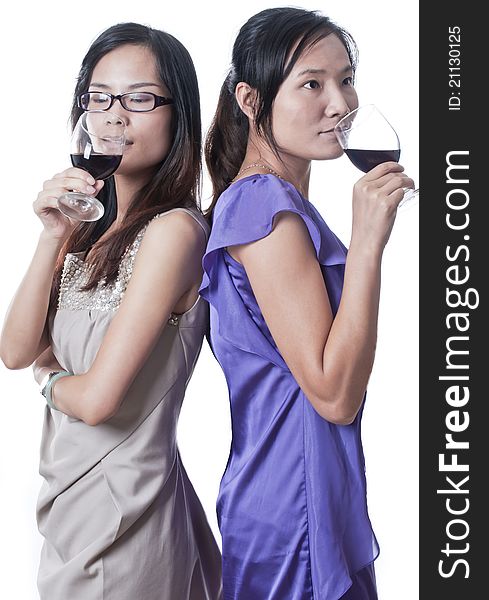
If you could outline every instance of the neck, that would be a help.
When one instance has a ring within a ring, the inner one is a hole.
[[[289,181],[306,199],[308,196],[311,163],[310,160],[300,158],[286,153],[280,152],[278,158],[267,145],[255,141],[250,138],[244,159],[240,169],[254,163],[268,167],[280,175],[283,179]],[[246,175],[252,174],[252,168]]]
[[[139,176],[116,174],[114,177],[116,190],[117,204],[117,212],[116,223],[117,225],[121,223],[129,207],[135,196],[144,186],[150,179],[151,174],[143,174]]]

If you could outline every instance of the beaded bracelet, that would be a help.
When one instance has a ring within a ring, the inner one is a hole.
[[[73,373],[62,370],[64,371],[54,372],[50,373],[47,382],[43,387],[41,391],[42,395],[44,396],[49,407],[54,410],[58,410],[54,404],[52,397],[52,388],[55,382],[60,378],[73,375]]]

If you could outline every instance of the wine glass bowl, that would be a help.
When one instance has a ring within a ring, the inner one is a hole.
[[[357,108],[346,115],[335,125],[334,131],[339,143],[350,160],[357,168],[365,173],[369,171],[379,164],[389,161],[399,161],[401,151],[399,139],[396,131],[374,104],[367,104]],[[403,205],[406,201],[418,197],[419,190],[406,189],[405,194],[399,205]]]
[[[72,165],[86,171],[97,180],[105,180],[116,171],[121,162],[125,145],[125,122],[117,115],[108,111],[97,110],[82,113],[73,131],[70,152]],[[64,194],[58,199],[58,208],[64,215],[79,221],[95,221],[102,217],[104,213],[103,204],[93,196],[75,190]]]

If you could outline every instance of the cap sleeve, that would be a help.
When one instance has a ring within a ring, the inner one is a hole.
[[[338,304],[344,264],[347,250],[331,231],[311,203],[304,199],[290,183],[270,175],[255,175],[237,182],[228,188],[220,197],[214,210],[213,223],[206,252],[203,258],[203,278],[199,292],[210,304],[212,317],[221,337],[234,346],[249,353],[261,356],[283,369],[289,370],[283,358],[253,320],[237,291],[227,267],[224,253],[225,247],[253,242],[266,236],[272,231],[276,214],[286,211],[293,212],[301,217],[307,228],[323,271],[327,288],[334,292],[330,295],[333,311]]]
[[[314,208],[290,183],[270,175],[255,175],[239,181],[228,188],[221,196],[214,210],[212,230],[203,260],[204,276],[199,292],[212,304],[212,283],[214,272],[222,250],[229,246],[253,242],[266,236],[273,230],[275,216],[284,211],[293,212],[301,217],[306,226],[315,249],[318,260],[322,266],[328,266],[344,264],[346,259],[346,248],[328,227]]]

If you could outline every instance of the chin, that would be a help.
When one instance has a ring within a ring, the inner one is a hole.
[[[323,150],[317,153],[313,156],[311,156],[311,160],[322,161],[329,160],[333,160],[342,156],[344,152],[342,148],[334,148],[336,149]]]
[[[344,150],[340,147],[337,148],[337,149],[331,152],[329,158],[331,159],[335,159],[340,157],[344,154]]]
[[[332,139],[322,138],[319,143],[314,146],[311,145],[310,150],[311,154],[314,154],[313,160],[330,160],[335,159],[343,155],[344,151],[340,145],[336,140],[336,138]]]

